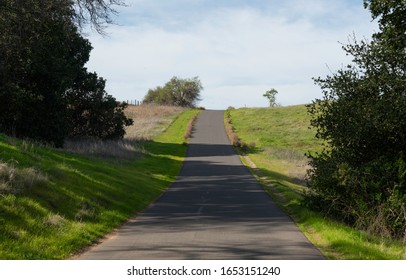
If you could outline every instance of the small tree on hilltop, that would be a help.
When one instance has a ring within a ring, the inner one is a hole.
[[[276,99],[276,95],[278,92],[276,89],[272,88],[271,89],[267,91],[267,92],[262,95],[267,98],[269,102],[269,106],[271,107],[275,107],[277,106]]]

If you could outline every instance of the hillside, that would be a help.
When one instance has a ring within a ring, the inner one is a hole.
[[[199,111],[189,110],[182,113],[170,114],[170,119],[174,120],[170,126],[166,125],[165,131],[149,142],[128,142],[120,147],[135,155],[130,158],[121,158],[113,154],[85,153],[82,145],[81,154],[48,148],[43,146],[0,135],[0,259],[62,259],[67,258],[112,230],[152,202],[174,180],[180,169],[186,150],[183,137],[188,122]],[[135,143],[139,146],[135,149],[131,146]],[[93,150],[92,144],[87,147]]]
[[[367,233],[350,228],[331,220],[326,219],[322,213],[316,213],[309,210],[302,204],[303,194],[306,189],[306,171],[309,167],[305,153],[321,151],[323,144],[315,138],[315,130],[309,129],[310,123],[310,118],[304,105],[270,108],[246,108],[228,111],[235,131],[242,140],[247,143],[255,142],[255,148],[251,148],[242,159],[261,182],[266,190],[291,216],[309,239],[321,249],[326,256],[333,259],[406,259],[406,249],[401,243],[372,236]]]
[[[310,123],[310,118],[304,105],[293,106],[285,107],[242,109],[230,111],[233,124],[239,137],[247,143],[255,142],[256,148],[250,153],[250,158],[256,162],[260,163],[268,169],[284,175],[288,175],[293,179],[303,181],[308,167],[305,153],[312,152],[316,152],[322,150],[322,142],[316,139],[314,130],[309,129]]]

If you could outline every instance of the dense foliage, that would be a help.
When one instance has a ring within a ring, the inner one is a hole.
[[[77,136],[80,129],[80,136],[94,136],[102,138],[109,138],[122,135],[123,127],[131,122],[122,113],[122,105],[118,104],[112,97],[107,97],[104,90],[104,82],[94,82],[94,74],[88,73],[84,66],[90,57],[91,46],[88,40],[82,37],[78,29],[77,15],[73,1],[63,0],[28,0],[24,1],[16,0],[5,0],[0,3],[0,132],[19,137],[53,143],[57,146],[62,146],[65,138],[69,136]],[[89,103],[86,108],[75,105],[86,102],[90,97],[98,101]],[[93,118],[93,122],[88,122],[89,114],[96,113],[101,117]],[[98,133],[88,125],[99,126]],[[82,122],[86,127],[80,127]],[[99,93],[103,93],[101,98]]]
[[[346,222],[372,232],[401,239],[406,242],[406,62],[406,2],[394,0],[386,1],[370,0],[364,2],[366,8],[370,8],[373,18],[378,19],[380,29],[373,37],[371,43],[365,40],[357,41],[354,37],[353,42],[343,47],[347,54],[353,56],[353,63],[329,77],[314,79],[323,90],[324,98],[313,102],[308,108],[312,118],[311,125],[317,128],[317,137],[326,141],[329,147],[321,153],[310,156],[311,171],[309,173],[309,184],[310,190],[307,202],[312,206]]]
[[[174,77],[162,87],[159,86],[154,89],[150,89],[144,98],[144,103],[152,103],[162,105],[169,105],[194,108],[200,99],[200,92],[203,88],[200,81],[198,77],[196,77],[189,79],[181,79],[177,77]]]
[[[67,109],[69,136],[71,138],[80,138],[87,137],[104,139],[117,139],[123,137],[125,133],[125,127],[130,125],[134,122],[125,116],[124,111],[126,107],[126,103],[118,103],[113,96],[107,94],[105,90],[105,79],[98,77],[96,73],[90,73],[83,71],[81,75],[78,75],[72,87],[65,94],[66,105],[68,104]]]

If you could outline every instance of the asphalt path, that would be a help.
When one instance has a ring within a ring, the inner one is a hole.
[[[282,260],[303,259],[324,259],[324,257],[303,234],[294,223],[270,198],[242,163],[230,144],[225,132],[223,118],[224,111],[207,110],[202,112],[198,118],[182,169],[177,179],[157,201],[142,213],[124,225],[110,238],[81,255],[78,259],[137,259],[141,260],[160,259],[278,259]]]

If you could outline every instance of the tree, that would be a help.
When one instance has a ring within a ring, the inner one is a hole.
[[[62,146],[66,136],[71,134],[70,129],[79,125],[72,126],[72,100],[66,95],[76,91],[82,95],[77,95],[78,101],[87,98],[87,93],[94,96],[94,92],[84,92],[89,86],[92,76],[84,66],[89,59],[91,48],[90,42],[79,33],[77,17],[82,17],[82,22],[85,16],[79,14],[84,12],[75,8],[74,4],[87,3],[82,9],[92,9],[92,7],[110,7],[111,3],[115,3],[119,1],[111,1],[106,4],[102,1],[41,0],[5,0],[0,2],[0,132],[23,138],[28,138],[51,143],[57,146]],[[121,128],[99,129],[99,137],[103,138],[122,134],[123,127],[130,122],[119,114],[125,105],[117,104],[112,96],[102,98],[102,104],[110,104],[103,113],[110,112],[110,117],[117,121],[112,123],[101,117],[100,121],[113,126],[121,125]],[[92,23],[97,17],[108,17],[107,13],[88,12],[94,16],[89,19]],[[104,93],[104,80],[97,83],[98,89]],[[77,82],[84,77],[85,83]],[[93,106],[98,106],[96,101]],[[112,109],[114,103],[116,108]]]
[[[198,77],[187,79],[181,79],[175,76],[168,82],[162,87],[158,87],[154,89],[150,89],[144,98],[144,103],[153,103],[163,105],[169,105],[185,107],[195,107],[198,101],[200,101],[200,92],[203,88],[200,81]]]
[[[311,190],[307,199],[310,205],[348,223],[383,235],[406,239],[406,164],[405,160],[406,148],[406,24],[406,2],[391,0],[387,1],[370,0],[364,1],[365,7],[370,9],[373,18],[378,19],[380,29],[373,37],[371,43],[365,40],[359,41],[355,39],[343,48],[347,54],[353,56],[353,63],[331,76],[314,79],[324,92],[323,100],[316,100],[307,108],[312,117],[311,123],[317,130],[317,137],[326,141],[328,146],[321,154],[309,155],[311,167],[308,185]]]
[[[105,80],[98,77],[96,73],[90,73],[83,71],[77,78],[72,88],[66,92],[67,113],[69,122],[69,127],[68,136],[72,138],[85,138],[89,137],[103,139],[118,139],[123,137],[125,133],[124,127],[130,125],[134,122],[125,116],[124,111],[126,104],[117,102],[114,98],[105,91]]]
[[[99,0],[70,0],[75,7],[75,15],[74,20],[79,27],[89,24],[98,32],[103,35],[106,24],[114,23],[110,15],[116,15],[117,13],[113,6],[125,6],[125,2],[120,0],[109,0],[105,1]]]
[[[25,1],[7,0],[1,2],[0,13],[0,104],[0,109],[2,113],[0,117],[0,131],[19,137],[26,137],[53,143],[58,146],[62,145],[66,132],[64,103],[63,98],[64,91],[69,87],[78,71],[88,59],[90,48],[88,41],[79,36],[76,27],[69,21],[74,12],[65,0],[53,1],[48,0],[40,1],[29,0]]]
[[[278,106],[277,105],[276,100],[276,96],[278,92],[276,89],[272,88],[271,89],[267,91],[267,92],[262,95],[267,98],[269,102],[269,106],[272,107]]]

